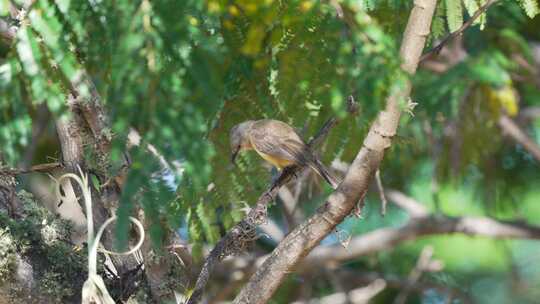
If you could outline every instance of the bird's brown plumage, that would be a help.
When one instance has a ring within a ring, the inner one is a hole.
[[[280,169],[292,165],[309,166],[327,181],[333,188],[337,188],[337,180],[320,161],[318,158],[292,127],[285,123],[277,120],[264,119],[262,120],[245,122],[234,127],[231,132],[231,141],[233,143],[233,158],[238,151],[242,150],[253,149],[263,158]]]

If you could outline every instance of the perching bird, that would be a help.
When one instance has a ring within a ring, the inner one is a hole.
[[[301,138],[292,127],[285,123],[277,120],[265,119],[255,121],[251,120],[235,125],[230,132],[230,140],[233,164],[239,152],[253,149],[264,159],[276,167],[280,170],[291,165],[309,166],[322,177],[335,189],[338,185],[338,181],[328,170],[305,142]]]

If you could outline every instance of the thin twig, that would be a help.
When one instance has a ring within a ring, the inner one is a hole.
[[[521,129],[511,118],[506,115],[501,115],[498,121],[498,125],[502,130],[504,135],[508,135],[510,137],[516,142],[518,143],[528,152],[540,163],[540,146]]]
[[[387,202],[384,189],[380,175],[380,170],[379,168],[376,172],[375,176],[377,187],[379,194],[381,202],[381,209],[380,211],[382,216],[385,216],[386,212]]]
[[[475,20],[483,14],[490,6],[494,4],[498,0],[489,0],[476,11],[470,19],[463,23],[461,27],[447,36],[435,47],[420,57],[419,62],[422,62],[430,58],[434,55],[438,55],[438,54],[446,44],[457,36],[461,35],[465,30],[473,24]]]
[[[53,163],[48,163],[35,165],[31,167],[26,169],[24,168],[10,168],[8,167],[0,168],[0,174],[10,175],[14,176],[15,175],[26,174],[36,172],[41,172],[46,173],[63,167],[61,163],[55,162]]]

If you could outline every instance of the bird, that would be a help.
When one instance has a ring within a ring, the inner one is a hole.
[[[260,120],[248,120],[233,126],[230,131],[231,160],[233,165],[238,154],[243,151],[254,150],[265,160],[274,166],[279,170],[295,165],[302,166],[308,166],[324,179],[336,190],[339,183],[337,179],[333,176],[308,145],[302,139],[298,134],[293,127],[282,121],[270,119],[262,119]]]

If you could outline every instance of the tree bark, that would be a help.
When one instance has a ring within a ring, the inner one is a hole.
[[[409,96],[411,87],[409,82],[402,91],[388,98],[385,110],[381,112],[369,131],[360,150],[348,171],[343,181],[335,192],[331,194],[323,206],[310,218],[289,234],[277,247],[244,287],[234,301],[234,303],[247,303],[254,304],[267,302],[288,273],[292,271],[293,267],[304,257],[352,211],[358,201],[367,191],[370,182],[374,174],[383,158],[384,152],[391,144],[391,139],[395,135],[399,121],[401,111],[398,101]],[[430,31],[430,25],[436,5],[436,0],[416,0],[407,24],[400,52],[403,61],[402,69],[410,74],[414,74],[427,37]]]

